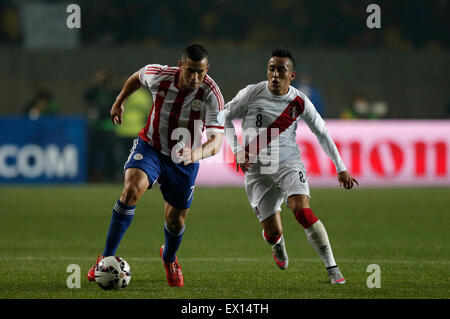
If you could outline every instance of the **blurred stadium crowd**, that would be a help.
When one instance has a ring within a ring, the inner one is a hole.
[[[218,0],[204,1],[198,0],[176,1],[136,0],[129,2],[118,0],[87,0],[69,1],[47,0],[42,2],[50,3],[61,2],[79,4],[83,9],[82,44],[103,44],[148,43],[164,45],[190,42],[194,39],[208,44],[233,45],[258,46],[297,41],[300,46],[366,48],[376,47],[410,49],[419,48],[448,48],[450,44],[448,11],[450,1],[444,0],[375,1],[371,0],[354,1],[344,0],[272,0],[268,1],[254,0]],[[16,0],[1,0],[0,5],[1,20],[0,31],[0,42],[19,45],[21,40],[20,20],[18,7],[22,1]],[[361,22],[367,18],[367,13],[360,8],[365,8],[372,3],[377,3],[382,7],[383,33],[370,32]]]

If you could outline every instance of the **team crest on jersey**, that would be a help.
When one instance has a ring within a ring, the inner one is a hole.
[[[202,105],[202,101],[198,99],[194,99],[191,103],[190,101],[189,107],[194,111],[200,111]]]
[[[135,154],[133,158],[136,160],[142,160],[143,159],[143,155],[139,153]]]
[[[166,94],[164,90],[159,90],[161,91],[158,91],[157,96],[158,94],[161,98],[165,98],[165,96]]]

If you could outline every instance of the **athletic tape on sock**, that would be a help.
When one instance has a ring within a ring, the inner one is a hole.
[[[304,208],[296,210],[295,214],[294,214],[296,219],[305,229],[308,228],[318,221],[318,219],[313,213],[311,208]]]
[[[265,231],[263,229],[263,237],[265,238],[266,242],[270,244],[271,245],[278,244],[281,240],[282,235],[278,235],[275,239],[274,241],[271,241],[269,237]]]

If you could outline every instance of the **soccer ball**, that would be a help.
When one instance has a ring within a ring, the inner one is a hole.
[[[128,263],[123,258],[116,256],[108,256],[99,261],[96,266],[95,271],[95,280],[98,285],[105,290],[118,290],[123,289],[129,284],[131,277],[131,269]]]

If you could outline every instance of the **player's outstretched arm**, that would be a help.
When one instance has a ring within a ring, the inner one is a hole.
[[[342,171],[338,173],[338,178],[339,184],[340,186],[346,188],[344,189],[349,189],[353,188],[354,184],[359,185],[358,181],[354,178],[352,176],[348,171]]]
[[[218,132],[210,133],[207,132],[207,136],[208,140],[200,147],[194,150],[187,148],[183,148],[182,152],[181,152],[183,164],[187,165],[200,160],[216,155],[220,150],[222,146],[223,137],[223,133],[216,133]]]
[[[117,124],[121,124],[123,116],[124,111],[124,107],[123,105],[128,97],[136,91],[141,87],[141,83],[139,77],[139,71],[137,71],[127,79],[121,91],[117,97],[110,111],[111,118],[114,125]]]

